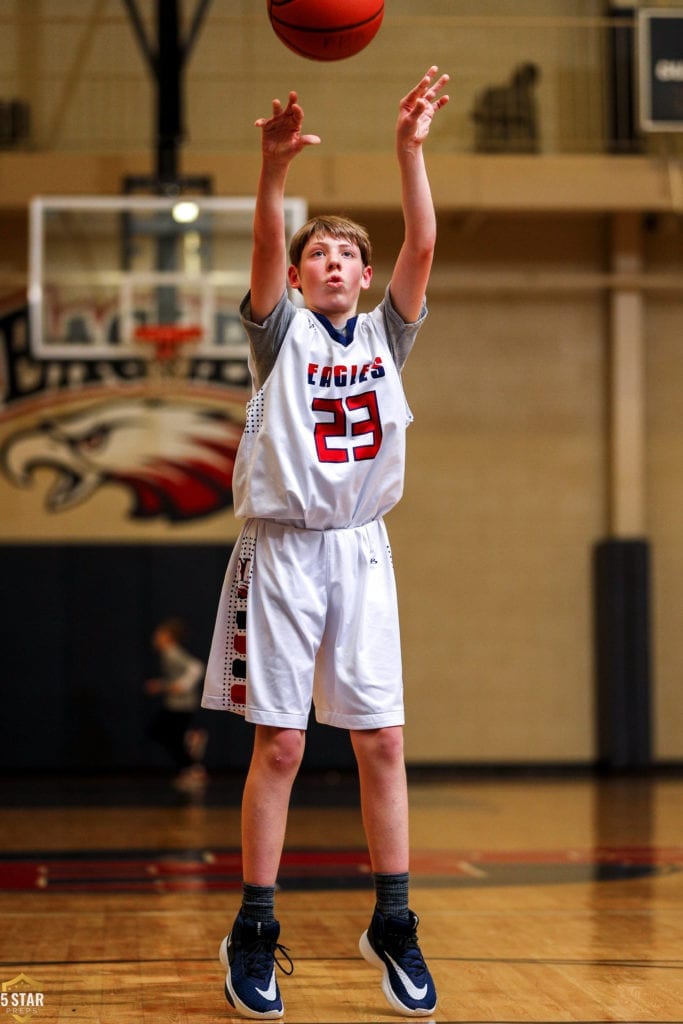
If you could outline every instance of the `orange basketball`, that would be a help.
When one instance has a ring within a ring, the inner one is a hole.
[[[348,58],[362,51],[371,41],[379,30],[383,18],[384,0],[268,0],[268,14],[275,33],[285,45],[300,56],[319,61],[333,61]]]

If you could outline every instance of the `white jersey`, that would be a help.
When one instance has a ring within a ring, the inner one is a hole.
[[[202,706],[245,714],[250,722],[305,730],[313,698],[318,721],[343,728],[366,729],[403,724],[402,679],[397,600],[390,547],[382,517],[401,497],[404,475],[405,431],[411,418],[399,374],[427,311],[413,324],[406,324],[393,307],[388,289],[383,301],[371,314],[361,314],[341,333],[309,311],[295,308],[285,294],[262,326],[249,319],[249,296],[242,305],[243,321],[250,339],[250,368],[255,386],[232,478],[236,513],[247,519],[232,554],[222,589],[205,682]]]
[[[299,527],[321,530],[361,526],[386,514],[401,497],[404,483],[405,431],[412,418],[402,387],[399,369],[427,312],[414,324],[405,324],[391,305],[389,293],[372,313],[358,315],[352,340],[342,345],[310,310],[294,307],[285,295],[264,325],[255,325],[242,313],[253,346],[270,347],[272,366],[260,387],[253,357],[250,362],[256,390],[248,404],[245,428],[235,463],[233,478],[235,512],[238,517],[267,519]]]

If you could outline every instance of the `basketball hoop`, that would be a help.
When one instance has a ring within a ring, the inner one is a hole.
[[[136,340],[153,344],[155,348],[155,358],[163,363],[168,363],[176,357],[181,346],[187,343],[197,342],[201,338],[202,328],[198,325],[161,324],[149,325],[136,326],[134,333]]]

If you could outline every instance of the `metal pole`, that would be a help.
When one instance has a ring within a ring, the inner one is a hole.
[[[157,0],[157,25],[158,53],[156,82],[157,88],[157,174],[161,191],[167,191],[168,187],[176,186],[179,173],[178,151],[183,138],[182,119],[182,79],[183,61],[179,37],[179,20],[177,0]]]

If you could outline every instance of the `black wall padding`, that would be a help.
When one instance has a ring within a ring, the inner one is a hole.
[[[189,624],[189,650],[207,661],[219,595],[231,548],[218,545],[56,545],[20,544],[0,546],[0,683],[3,699],[0,720],[0,769],[22,771],[171,769],[164,752],[145,734],[155,704],[141,690],[145,679],[158,674],[158,662],[149,640],[156,624],[167,616],[179,616]],[[210,730],[207,765],[216,770],[243,769],[248,763],[254,729],[233,713],[203,712],[203,722]],[[344,768],[353,764],[353,754],[345,731],[312,725],[308,736],[305,763],[310,769]]]
[[[598,761],[606,767],[616,769],[635,769],[647,767],[652,758],[651,723],[650,555],[649,544],[644,540],[621,540],[609,539],[597,544],[594,551],[595,651]]]

